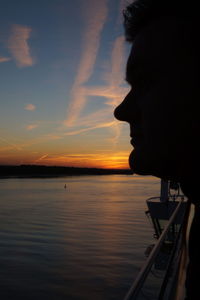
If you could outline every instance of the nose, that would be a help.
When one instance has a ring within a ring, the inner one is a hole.
[[[114,113],[115,118],[121,121],[125,121],[130,123],[133,118],[134,109],[133,105],[134,105],[132,97],[132,91],[130,91],[125,98],[121,103],[120,105],[115,108]]]

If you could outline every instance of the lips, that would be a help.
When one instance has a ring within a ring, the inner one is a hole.
[[[136,143],[135,138],[132,138],[130,142],[133,147],[135,147]]]
[[[135,127],[130,126],[130,135],[131,139],[130,142],[133,147],[137,146],[141,144],[143,140],[143,136],[142,131],[139,127],[140,126],[133,126]]]
[[[131,136],[131,138],[130,142],[133,147],[135,147],[141,145],[141,144],[143,140],[141,134],[135,134]]]

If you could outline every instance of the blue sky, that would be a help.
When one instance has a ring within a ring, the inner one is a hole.
[[[130,46],[124,41],[122,19],[122,10],[128,2],[124,0],[62,0],[8,1],[1,1],[0,22],[0,100],[1,123],[0,134],[0,164],[31,164],[100,167],[108,167],[124,168],[128,167],[128,156],[131,149],[129,141],[129,126],[119,122],[113,118],[113,110],[130,89],[124,81],[125,73],[125,65]]]

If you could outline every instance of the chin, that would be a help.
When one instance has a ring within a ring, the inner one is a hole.
[[[130,167],[133,171],[135,174],[142,175],[152,175],[152,173],[147,164],[141,156],[143,156],[140,154],[139,156],[136,150],[133,150],[130,155],[129,158],[129,163]]]
[[[164,161],[162,160],[158,157],[148,157],[150,156],[146,154],[148,153],[142,153],[142,151],[137,151],[134,149],[131,153],[129,157],[129,163],[130,167],[133,171],[134,174],[143,175],[147,175],[156,176],[156,177],[165,179],[170,180],[175,180],[176,177],[175,174],[169,174],[172,172],[169,172],[168,168],[168,164],[163,164]]]

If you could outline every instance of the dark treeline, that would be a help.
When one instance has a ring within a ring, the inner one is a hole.
[[[53,166],[46,166],[30,165],[10,166],[6,166],[2,165],[4,166],[0,166],[0,177],[57,177],[62,176],[83,175],[101,175],[122,174],[132,174],[132,171],[127,169],[110,169],[88,168],[67,167]]]

